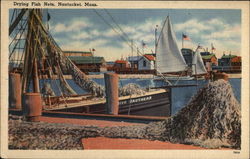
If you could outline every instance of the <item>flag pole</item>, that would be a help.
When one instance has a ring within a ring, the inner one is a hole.
[[[157,29],[158,25],[156,25],[155,30],[155,58],[154,69],[157,70],[156,61],[156,57],[157,43]]]
[[[155,55],[156,53],[157,41],[157,29],[158,25],[156,25],[155,32]]]
[[[182,35],[182,48],[184,48],[183,36],[183,32]]]

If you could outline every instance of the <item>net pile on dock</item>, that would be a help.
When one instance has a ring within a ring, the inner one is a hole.
[[[120,138],[136,138],[174,142],[175,143],[184,143],[197,145],[208,148],[230,147],[231,148],[240,148],[241,138],[240,108],[240,105],[235,98],[230,84],[222,79],[218,81],[212,82],[203,88],[190,100],[189,104],[182,109],[180,111],[177,115],[160,122],[153,122],[144,127],[140,126],[106,128],[103,135],[107,137]]]
[[[119,96],[135,95],[141,95],[145,94],[145,90],[143,90],[139,85],[132,83],[130,83],[120,88],[119,89]]]
[[[224,146],[227,147],[240,148],[241,138],[241,121],[240,123],[241,116],[240,105],[234,96],[233,91],[231,85],[227,82],[223,80],[219,80],[214,82],[209,83],[206,87],[202,88],[191,100],[188,105],[179,111],[177,115],[174,116],[170,119],[171,121],[166,122],[166,130],[165,137],[169,136],[168,139],[170,141],[184,143],[188,143],[188,142],[206,147],[213,148]]]
[[[20,119],[22,118],[15,116],[10,116],[9,123],[9,149],[28,149],[33,150],[37,149],[45,150],[49,149],[58,150],[74,150],[83,149],[83,146],[80,140],[84,137],[94,137],[99,136],[101,129],[95,126],[81,126],[70,124],[47,123],[43,122],[27,122]]]

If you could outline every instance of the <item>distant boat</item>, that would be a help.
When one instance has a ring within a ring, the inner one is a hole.
[[[190,80],[194,78],[187,75],[187,71],[188,67],[182,54],[179,48],[178,47],[176,37],[169,17],[168,15],[164,22],[162,29],[157,42],[156,49],[156,66],[157,74],[158,76],[154,78],[156,79],[160,79],[164,78],[168,80]]]
[[[199,45],[198,48],[196,50],[194,56],[193,54],[192,67],[192,75],[195,76],[203,75],[207,74],[207,71],[204,65],[199,49]]]
[[[207,74],[206,68],[205,67],[199,50],[201,46],[198,46],[192,58],[193,58],[192,63],[191,73],[192,74],[188,73],[188,68],[189,69],[181,52],[179,48],[178,47],[176,38],[169,16],[165,19],[165,20],[160,34],[158,40],[156,47],[156,65],[157,75],[159,75],[153,79],[158,80],[163,78],[167,80],[192,80],[195,78],[193,77],[202,76],[206,74]]]

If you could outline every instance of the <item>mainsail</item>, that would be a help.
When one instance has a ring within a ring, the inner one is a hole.
[[[205,67],[203,63],[202,57],[201,57],[199,49],[196,49],[195,53],[193,57],[192,64],[192,75],[197,75],[206,74],[207,72]]]
[[[156,70],[162,73],[167,73],[184,71],[185,70],[187,66],[183,56],[178,47],[176,37],[174,32],[172,28],[172,24],[171,24],[169,16],[168,15],[165,21],[159,37],[156,49]]]

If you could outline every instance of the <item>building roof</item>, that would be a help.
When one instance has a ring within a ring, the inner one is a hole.
[[[208,55],[202,55],[202,59],[211,59],[213,56],[216,57],[215,54],[210,54]]]
[[[114,65],[116,63],[112,61],[109,61],[105,63],[108,65]]]
[[[144,57],[146,57],[148,60],[153,61],[155,60],[155,57],[152,55],[145,54]]]
[[[92,56],[92,52],[88,51],[62,51],[65,53],[73,53],[71,54],[76,53],[87,54],[91,54]]]
[[[204,52],[200,52],[201,55],[203,56],[210,55],[214,54],[207,51]]]
[[[105,62],[104,58],[103,57],[87,56],[69,56],[69,59],[73,61],[77,64],[89,64],[100,63],[100,64]]]
[[[183,50],[194,51],[192,49],[188,48],[182,48],[181,51]]]
[[[140,56],[129,56],[128,59],[128,61],[132,62],[133,61],[140,61],[138,60],[142,57]]]
[[[126,64],[128,62],[124,60],[116,60],[115,63],[119,63]]]
[[[235,55],[229,55],[231,54],[227,55],[224,54],[221,58],[231,58],[238,57]]]

